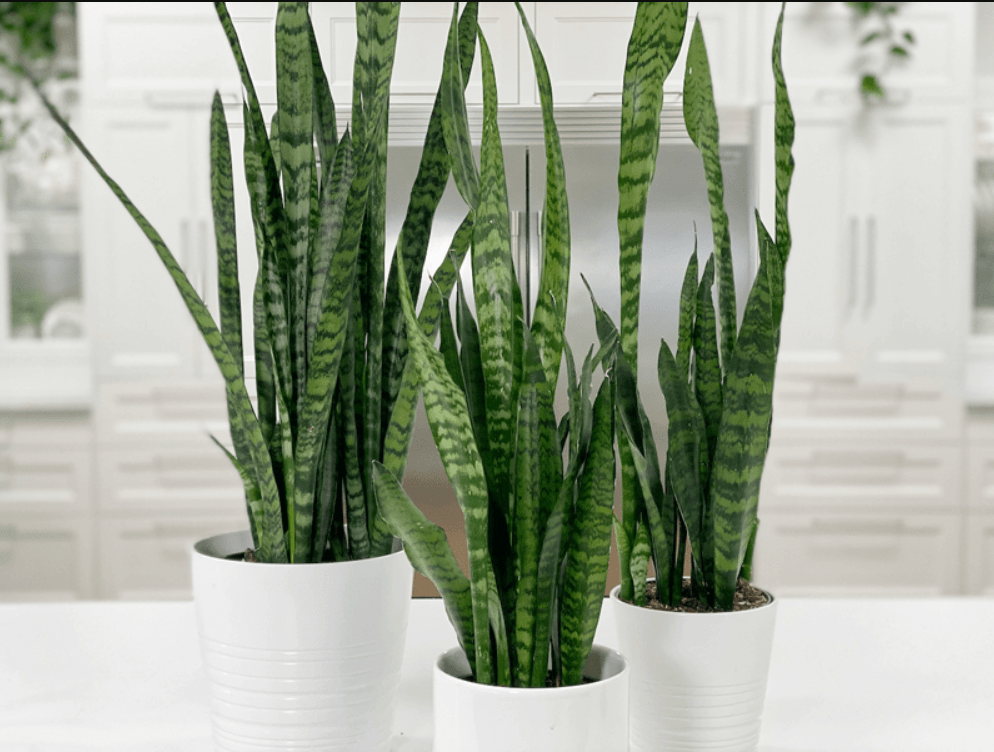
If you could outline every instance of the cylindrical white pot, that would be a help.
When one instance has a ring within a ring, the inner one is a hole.
[[[215,748],[232,752],[260,752],[264,750],[298,750],[336,752],[386,752],[392,735],[394,698],[400,679],[414,572],[402,549],[387,556],[360,561],[310,564],[264,564],[224,559],[253,545],[248,531],[210,537],[195,544],[193,556],[193,590],[203,659],[210,686]]]
[[[454,648],[438,657],[433,674],[434,732],[434,752],[628,752],[628,662],[616,651],[595,644],[585,666],[584,677],[593,681],[576,686],[556,688],[514,688],[480,685],[465,679],[472,673],[462,648]]]
[[[632,605],[618,598],[619,586],[611,591],[619,648],[630,663],[630,736],[632,752],[752,752],[757,749],[771,653],[777,602],[772,598],[767,605],[751,610],[706,614],[659,611]]]

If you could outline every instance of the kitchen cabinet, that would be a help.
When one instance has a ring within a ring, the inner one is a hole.
[[[781,596],[816,596],[843,597],[866,596],[935,596],[957,594],[961,586],[961,562],[958,550],[961,532],[960,516],[953,513],[909,514],[901,511],[890,514],[825,511],[817,513],[769,512],[761,509],[754,564],[755,582]]]
[[[554,101],[558,104],[620,106],[628,42],[637,5],[633,2],[589,3],[535,3],[534,29],[543,51],[553,84]],[[716,103],[720,107],[741,107],[754,105],[755,77],[755,58],[752,54],[757,7],[755,3],[692,3],[688,7],[688,25],[681,53],[664,86],[664,100],[671,101],[665,94],[676,95],[676,102],[682,93],[686,54],[695,18],[700,18],[705,34]],[[526,90],[522,104],[538,104],[537,92],[532,82],[530,97]],[[531,73],[531,59],[521,62],[522,68]]]
[[[796,107],[795,172],[789,202],[794,248],[786,273],[786,293],[779,366],[781,374],[846,375],[875,380],[939,379],[951,385],[960,379],[969,317],[969,305],[950,305],[949,301],[969,299],[970,161],[969,111],[963,106],[911,105],[866,109],[819,107]],[[763,133],[771,133],[772,106],[762,107]]]
[[[788,72],[791,99],[794,105],[859,103],[857,71],[862,57],[866,57],[875,71],[883,59],[874,46],[860,47],[861,38],[882,25],[878,23],[855,24],[853,12],[843,3],[791,2],[786,7],[783,36],[784,69]],[[973,96],[974,45],[976,4],[965,2],[901,3],[896,15],[890,19],[897,32],[910,31],[915,40],[907,60],[899,62],[885,72],[881,79],[891,101],[965,103]],[[759,51],[763,59],[759,90],[762,102],[772,102],[772,75],[766,62],[781,3],[763,2],[761,6]]]

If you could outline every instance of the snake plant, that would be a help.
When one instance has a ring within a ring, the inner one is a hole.
[[[663,340],[656,365],[668,416],[666,460],[662,468],[636,381],[642,240],[647,192],[655,170],[662,85],[680,48],[687,19],[686,3],[640,3],[629,47],[623,103],[618,215],[622,303],[619,353],[614,367],[623,489],[623,520],[615,525],[622,573],[621,598],[640,604],[645,602],[644,582],[650,557],[655,568],[658,598],[668,605],[680,605],[687,547],[691,557],[691,585],[697,598],[718,610],[731,610],[739,576],[749,579],[756,532],[759,486],[768,446],[772,415],[772,397],[784,295],[784,270],[791,244],[786,204],[792,172],[793,119],[780,60],[783,11],[778,22],[772,53],[775,88],[775,240],[756,213],[760,265],[738,326],[731,248],[719,151],[719,132],[704,36],[699,20],[695,22],[689,44],[683,90],[683,114],[688,134],[702,155],[710,209],[714,251],[700,274],[696,247],[690,259],[682,288],[676,352]],[[603,339],[615,336],[614,323],[597,307],[598,333]],[[717,309],[712,290],[717,283]]]
[[[537,76],[543,113],[547,170],[544,212],[544,256],[533,324],[525,326],[524,305],[512,265],[506,181],[497,118],[497,96],[492,60],[483,34],[479,33],[484,89],[483,126],[479,168],[472,155],[453,19],[443,73],[444,129],[455,182],[472,216],[472,286],[478,320],[474,320],[466,291],[457,285],[454,318],[444,308],[438,350],[419,326],[401,274],[402,294],[410,344],[435,442],[465,517],[469,567],[468,577],[457,564],[443,530],[429,522],[406,495],[392,472],[377,464],[376,485],[380,505],[392,530],[402,538],[413,565],[436,584],[477,682],[514,687],[545,687],[550,675],[555,686],[580,683],[601,607],[609,558],[614,478],[612,382],[604,378],[591,403],[593,371],[611,360],[613,342],[587,355],[578,374],[564,335],[570,253],[569,220],[563,160],[553,115],[550,80],[541,53],[519,5]],[[553,403],[562,360],[566,360],[569,413],[557,423]]]
[[[455,82],[468,80],[475,44],[477,3],[468,3],[454,37],[449,63],[459,71],[437,95],[410,201],[387,280],[384,267],[387,130],[390,82],[398,31],[399,2],[356,2],[357,41],[351,123],[339,139],[336,112],[305,2],[279,3],[275,26],[277,110],[268,129],[235,29],[224,3],[214,3],[239,70],[244,91],[245,169],[260,269],[252,292],[254,338],[248,360],[243,343],[230,148],[221,97],[214,96],[211,125],[211,186],[218,264],[220,320],[217,324],[158,233],[102,168],[55,109],[45,105],[144,231],[175,283],[224,376],[233,452],[227,452],[244,483],[256,559],[261,561],[300,563],[368,558],[391,552],[393,537],[376,505],[373,464],[400,478],[404,471],[418,395],[399,292],[417,296],[434,216],[450,172],[442,118]],[[440,311],[472,239],[472,221],[462,224],[423,304],[419,333],[434,334]],[[257,409],[246,388],[246,364],[254,361]]]

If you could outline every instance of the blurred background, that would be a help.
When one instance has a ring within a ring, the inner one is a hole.
[[[793,234],[771,448],[762,486],[756,582],[782,595],[950,595],[994,593],[994,45],[993,3],[797,3],[788,3],[782,54],[797,123],[790,212]],[[6,74],[0,91],[0,600],[189,598],[189,551],[196,539],[247,526],[240,479],[208,436],[228,440],[223,383],[168,276],[143,235],[22,84]],[[241,91],[237,72],[210,3],[38,3],[54,7],[47,90],[106,168],[153,223],[216,312],[216,275],[209,194],[208,104],[220,90],[231,128],[236,187],[241,187]],[[635,3],[523,3],[549,65],[566,163],[574,256],[567,336],[578,358],[597,340],[582,272],[603,308],[618,318],[617,176],[621,86]],[[770,47],[780,3],[690,3],[705,29],[721,129],[721,155],[741,311],[756,266],[754,206],[772,224],[773,109]],[[679,286],[696,238],[702,261],[711,251],[710,217],[701,160],[681,123],[682,60],[666,84],[658,168],[650,197],[643,262],[640,380],[660,447],[665,446],[665,407],[653,372],[660,339],[675,342]],[[483,3],[479,20],[495,57],[519,278],[537,288],[545,162],[532,63],[512,3]],[[389,165],[388,249],[399,233],[441,67],[450,3],[404,3],[394,72]],[[457,556],[465,557],[462,520],[421,413],[403,485],[430,519],[445,527]],[[355,23],[352,3],[311,3],[311,12],[343,128],[348,120]],[[276,3],[229,3],[267,116],[275,109],[273,33]],[[436,267],[466,209],[451,183],[438,212],[427,269]],[[236,188],[242,285],[254,282],[255,252],[247,196]],[[481,102],[478,67],[468,93],[471,104]],[[12,29],[2,26],[0,52],[10,53]],[[416,595],[434,592],[419,576]]]

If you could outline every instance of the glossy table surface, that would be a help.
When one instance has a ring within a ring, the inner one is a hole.
[[[994,752],[994,599],[828,600],[782,598],[780,604],[760,752]],[[87,602],[58,604],[0,604],[0,752],[207,752],[212,749],[206,681],[202,673],[193,607],[191,602],[153,603]],[[394,752],[428,752],[431,748],[431,668],[435,656],[456,643],[440,600],[413,601],[393,745]],[[614,625],[609,601],[605,605],[596,641],[614,647]]]

